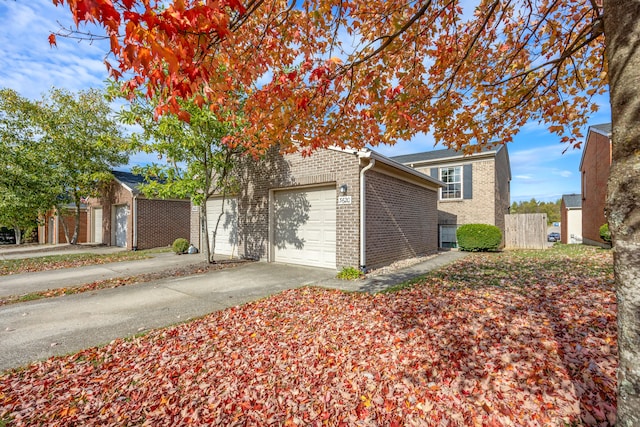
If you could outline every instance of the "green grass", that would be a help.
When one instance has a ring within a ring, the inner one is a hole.
[[[515,282],[524,288],[539,275],[548,275],[571,279],[571,271],[579,271],[583,277],[601,277],[605,275],[613,274],[613,263],[609,261],[601,261],[611,259],[611,250],[585,245],[574,245],[556,244],[551,248],[544,250],[511,250],[498,253],[473,253],[456,264],[456,269],[445,266],[424,275],[386,289],[381,293],[391,293],[414,287],[417,284],[436,279],[446,284],[444,287],[454,290],[461,285],[467,288],[488,287],[504,288],[513,286]]]
[[[171,251],[170,247],[139,251],[128,251],[116,252],[109,254],[96,254],[88,253],[52,255],[48,256],[6,260],[0,261],[0,276],[5,275],[21,273],[53,270],[57,269],[78,267],[88,265],[144,259],[149,258],[151,254]]]

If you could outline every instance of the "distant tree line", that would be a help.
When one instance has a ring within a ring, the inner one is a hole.
[[[540,213],[545,213],[547,216],[547,223],[549,225],[555,222],[560,222],[561,217],[560,210],[561,200],[559,199],[553,202],[545,202],[537,201],[534,197],[528,201],[512,202],[510,209],[510,213],[513,214]]]

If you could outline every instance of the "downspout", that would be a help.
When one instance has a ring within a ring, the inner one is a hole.
[[[360,171],[360,269],[363,273],[366,272],[366,238],[365,215],[366,215],[365,206],[366,199],[365,194],[365,172],[372,168],[375,164],[375,159],[370,157],[371,151],[360,155],[361,158],[365,157],[369,158],[369,164]]]
[[[138,240],[137,219],[138,208],[137,205],[137,195],[134,195],[133,200],[132,214],[133,218],[132,217],[133,223],[133,245],[132,249],[133,251],[137,251],[138,247]]]

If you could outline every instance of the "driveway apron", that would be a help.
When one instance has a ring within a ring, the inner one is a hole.
[[[242,265],[238,267],[209,273],[121,287],[9,305],[0,308],[0,370],[18,367],[50,356],[67,354],[93,346],[105,344],[119,337],[126,337],[152,329],[183,322],[212,312],[258,299],[289,289],[311,284],[334,277],[335,270],[256,262]]]

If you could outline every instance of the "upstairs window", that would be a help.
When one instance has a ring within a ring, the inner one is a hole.
[[[450,199],[462,199],[462,166],[455,166],[453,167],[446,167],[440,168],[440,180],[446,184],[441,190],[441,199],[445,200]]]

